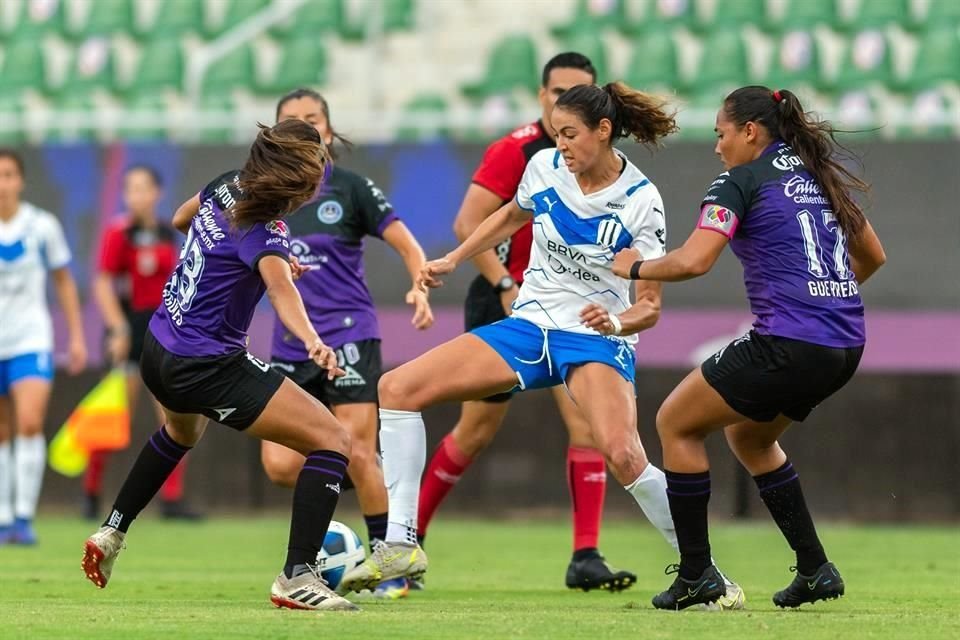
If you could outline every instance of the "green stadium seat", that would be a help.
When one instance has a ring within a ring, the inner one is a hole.
[[[602,84],[613,79],[609,73],[608,59],[603,35],[600,31],[593,29],[578,29],[562,41],[564,50],[578,52],[589,58],[597,72],[597,83]],[[535,77],[540,76],[536,73]]]
[[[253,86],[255,82],[255,65],[252,47],[248,45],[243,45],[228,53],[222,58],[216,61],[207,68],[203,81],[203,92],[206,96],[227,92],[235,88]]]
[[[31,35],[25,37],[7,41],[3,46],[3,56],[0,65],[0,93],[17,92],[27,89],[32,89],[43,92],[47,92],[51,89],[47,84],[47,64],[44,50]]]
[[[833,83],[834,88],[841,92],[864,88],[873,84],[892,85],[894,79],[890,44],[883,32],[876,30],[867,30],[854,35],[849,41],[839,72]]]
[[[449,108],[444,96],[433,94],[422,94],[417,96],[404,107],[404,113],[408,116],[416,118],[423,118],[428,123],[412,122],[406,122],[398,128],[396,136],[399,142],[412,142],[426,140],[448,139],[450,135],[449,129],[439,123]]]
[[[730,29],[738,29],[748,24],[764,25],[768,22],[766,0],[720,0],[716,5],[716,9],[712,17],[708,19],[701,14],[697,16],[694,26],[697,31],[703,33],[717,29],[725,30]]]
[[[179,38],[165,38],[146,42],[141,51],[141,56],[130,84],[124,90],[132,95],[149,94],[164,89],[170,88],[181,89],[183,85],[183,78],[185,61],[182,50],[182,44]]]
[[[97,36],[89,38],[78,45],[71,58],[64,81],[58,89],[60,93],[87,93],[99,88],[109,90],[114,89],[114,80],[115,76],[112,46],[110,40],[104,37]]]
[[[680,84],[677,47],[671,33],[667,30],[651,30],[637,39],[634,43],[624,79],[630,86],[647,91],[672,91]]]
[[[955,24],[951,27],[949,23],[941,27],[934,27],[920,36],[917,53],[912,70],[903,84],[909,90],[918,91],[930,88],[942,82],[960,82],[960,34]]]
[[[715,86],[746,85],[747,77],[748,61],[746,49],[741,32],[737,29],[730,28],[713,30],[706,34],[702,42],[702,50],[698,66],[690,86],[696,93],[712,90]]]
[[[627,22],[627,19],[624,0],[577,0],[572,17],[565,23],[551,27],[552,34],[559,38],[568,38],[578,31],[583,30],[599,31],[608,28],[623,29]]]
[[[321,39],[314,36],[299,36],[294,39],[284,42],[276,73],[272,79],[258,84],[258,91],[265,94],[282,94],[301,86],[313,87],[325,85],[327,77],[327,55]]]
[[[960,126],[951,118],[951,114],[954,110],[944,92],[936,90],[922,91],[915,95],[909,107],[909,116],[903,124],[897,130],[898,136],[918,139],[947,139],[955,135],[960,135]],[[952,131],[951,122],[958,127],[956,132]]]
[[[234,142],[235,134],[234,118],[226,117],[222,119],[222,126],[204,129],[198,133],[198,140],[203,143],[212,144],[221,144]],[[200,110],[205,111],[216,111],[235,112],[236,105],[232,96],[226,93],[206,94],[200,98]],[[255,132],[255,123],[251,123],[251,132]]]
[[[895,24],[903,25],[909,23],[911,15],[910,6],[910,0],[869,0],[857,3],[857,10],[844,21],[837,26],[842,29],[851,30],[879,29]]]
[[[206,37],[211,38],[217,37],[229,30],[234,28],[241,23],[270,5],[273,0],[230,0],[221,22],[214,27],[209,26],[204,31]]]
[[[810,30],[821,25],[834,26],[838,20],[837,0],[788,0],[783,15],[778,19],[768,18],[767,28],[773,30],[795,30],[799,29]]]
[[[696,20],[693,0],[674,0],[648,2],[645,13],[639,18],[634,18],[627,13],[625,21],[620,27],[620,31],[626,35],[643,35],[682,26],[692,29]]]
[[[203,0],[162,0],[151,24],[140,25],[141,29],[134,34],[141,38],[155,38],[177,36],[187,33],[204,33],[205,19]]]
[[[535,94],[539,87],[540,68],[534,43],[530,37],[523,35],[511,35],[504,38],[495,45],[488,59],[484,76],[479,82],[465,86],[461,89],[465,96],[474,99],[480,99],[493,95],[507,93],[516,88],[523,88]]]
[[[123,140],[163,140],[169,136],[164,119],[168,111],[168,104],[162,93],[144,91],[133,96],[125,102],[124,107],[133,112],[143,112],[156,113],[158,118],[156,126],[147,128],[127,126],[122,122],[119,127],[117,133]]]
[[[111,36],[120,33],[133,33],[135,24],[134,17],[134,6],[132,0],[98,0],[92,3],[84,24],[76,29],[72,29],[69,34],[73,39],[81,40],[96,36]]]
[[[96,137],[97,129],[94,116],[97,112],[97,106],[89,93],[78,89],[73,91],[63,92],[56,100],[52,107],[59,111],[64,112],[56,119],[51,128],[47,130],[46,140],[55,142],[68,143],[93,141]],[[83,123],[77,123],[72,119],[74,114],[87,120]]]
[[[21,93],[0,92],[0,145],[11,146],[23,143],[26,138],[22,129],[22,115],[26,109]]]
[[[724,99],[736,86],[718,87],[699,90],[681,96],[681,108],[678,116],[680,127],[679,136],[686,140],[709,140],[714,138],[715,114],[722,105]]]
[[[774,89],[783,88],[792,89],[798,85],[816,88],[822,85],[821,61],[818,43],[812,32],[796,30],[784,33],[775,45],[773,56],[765,79],[764,84]]]
[[[955,0],[929,0],[926,13],[919,21],[919,26],[923,26],[928,25],[933,28],[950,25],[957,27],[960,23],[960,3]]]
[[[309,0],[287,20],[271,27],[270,33],[279,38],[292,37],[298,35],[319,37],[323,34],[334,32],[341,33],[347,30],[345,12],[343,0]]]
[[[18,39],[30,36],[41,36],[53,32],[66,33],[66,14],[63,2],[24,2],[14,5],[14,14],[10,23],[4,28],[3,36]]]

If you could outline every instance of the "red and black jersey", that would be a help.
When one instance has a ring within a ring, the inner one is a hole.
[[[555,146],[554,140],[548,136],[540,120],[521,127],[491,144],[487,149],[482,160],[473,177],[472,182],[487,189],[502,198],[505,203],[514,198],[528,162],[537,152]],[[532,240],[532,221],[523,226],[510,238],[496,247],[496,253],[511,275],[518,283],[522,282],[524,273],[529,263]]]
[[[132,312],[156,309],[161,303],[163,288],[177,263],[177,254],[174,229],[163,225],[148,228],[134,223],[127,217],[112,223],[104,234],[99,263],[100,270],[122,279],[121,288],[121,301],[125,308]]]

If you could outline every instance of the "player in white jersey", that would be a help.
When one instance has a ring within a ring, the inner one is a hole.
[[[33,544],[37,541],[32,526],[43,477],[46,450],[43,428],[53,375],[53,329],[46,299],[46,273],[51,272],[55,291],[66,318],[69,330],[69,371],[76,374],[86,365],[86,354],[76,285],[67,266],[72,258],[60,225],[52,214],[19,199],[24,186],[23,164],[18,155],[10,150],[0,149],[0,476],[0,544]]]
[[[441,402],[471,400],[516,389],[524,390],[564,384],[590,425],[592,437],[614,475],[671,545],[677,544],[667,498],[665,475],[647,460],[637,432],[634,378],[636,334],[653,326],[659,318],[661,286],[650,282],[634,287],[635,303],[631,302],[630,284],[611,273],[613,256],[627,246],[659,256],[665,253],[665,225],[662,200],[655,186],[612,143],[627,135],[651,145],[677,129],[674,117],[665,111],[665,102],[616,82],[604,86],[578,85],[559,97],[550,117],[558,148],[538,152],[527,165],[515,198],[483,222],[466,241],[444,258],[426,263],[420,275],[424,286],[440,287],[440,278],[482,251],[496,246],[533,217],[533,246],[529,266],[510,318],[473,330],[382,376],[379,387],[383,467],[389,495],[388,535],[365,563],[344,575],[343,587],[358,590],[397,576],[417,577],[427,569],[427,559],[417,542],[417,496],[427,446],[420,410]]]

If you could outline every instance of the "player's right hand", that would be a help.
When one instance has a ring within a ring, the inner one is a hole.
[[[326,345],[318,337],[308,350],[309,357],[320,367],[328,371],[328,380],[332,380],[338,377],[344,376],[346,372],[338,366],[337,356],[335,351]]]
[[[437,288],[443,285],[442,281],[439,277],[453,272],[458,265],[447,257],[438,259],[426,262],[421,269],[417,281],[417,285],[425,291],[428,288]]]

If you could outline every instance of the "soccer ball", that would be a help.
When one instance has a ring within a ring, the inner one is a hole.
[[[331,589],[336,589],[346,572],[362,563],[366,556],[364,545],[358,535],[348,526],[337,521],[331,521],[322,546],[322,550],[317,554],[317,563],[323,578]]]

